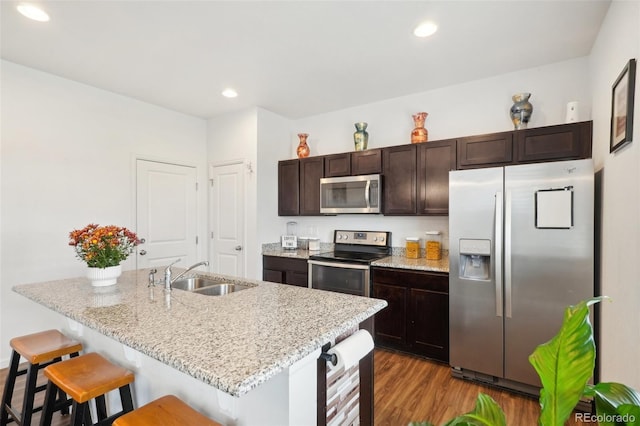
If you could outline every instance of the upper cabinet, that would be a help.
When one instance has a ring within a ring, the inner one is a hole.
[[[421,215],[448,215],[449,197],[449,172],[456,169],[456,140],[445,140],[441,141],[422,143],[417,145],[418,174],[418,209],[417,213]]]
[[[334,177],[376,174],[382,173],[382,151],[379,149],[373,149],[371,150],[359,151],[348,153],[334,154],[325,156],[324,169],[324,177]]]
[[[461,169],[485,167],[500,166],[509,164],[513,162],[513,132],[498,133],[467,137],[459,139],[457,145],[457,168]]]
[[[300,215],[320,215],[320,180],[323,176],[324,172],[324,156],[304,158],[300,160]]]
[[[410,144],[385,148],[382,150],[383,156],[383,213],[386,215],[414,215],[417,211],[417,172],[416,145],[408,145]]]
[[[351,153],[351,175],[361,175],[378,174],[382,173],[382,149],[373,149],[371,150],[359,151]]]
[[[465,137],[454,139],[402,145],[369,150],[289,160],[279,162],[278,177],[278,215],[283,216],[306,215],[320,215],[320,178],[327,177],[382,174],[383,215],[448,215],[449,170],[466,169],[523,164],[537,162],[590,158],[592,151],[592,121],[575,123]]]
[[[567,125],[560,125],[529,129],[522,131],[515,132],[515,141],[517,149],[517,161],[521,163],[524,162],[533,162],[576,159],[590,158],[592,153],[592,122],[588,121]]]
[[[308,158],[279,161],[278,166],[278,216],[320,215],[320,180],[323,176],[324,170],[324,157],[310,157]]]
[[[330,155],[325,156],[324,165],[324,177],[336,177],[347,176],[351,175],[351,157],[350,153],[343,153]]]
[[[278,216],[292,216],[299,215],[299,205],[300,201],[299,194],[299,184],[300,180],[299,165],[298,159],[279,161],[278,166]]]
[[[590,158],[592,150],[592,121],[551,126],[461,138],[458,140],[457,169],[463,169],[499,166],[537,162]]]

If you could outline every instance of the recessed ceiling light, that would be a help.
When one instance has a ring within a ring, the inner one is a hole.
[[[417,26],[414,30],[414,35],[418,37],[427,37],[432,35],[436,32],[438,28],[436,24],[432,22],[424,22]]]
[[[17,6],[17,10],[23,15],[28,18],[34,20],[41,22],[46,22],[50,20],[49,16],[44,10],[37,6],[29,3],[19,3]]]
[[[231,88],[228,88],[224,90],[223,89],[222,94],[223,96],[229,98],[234,98],[238,96],[238,94],[235,90]]]

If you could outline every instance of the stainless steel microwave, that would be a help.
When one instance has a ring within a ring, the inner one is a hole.
[[[320,179],[320,213],[327,214],[360,213],[381,213],[381,177],[378,173],[373,175],[367,175],[340,177],[324,178]]]

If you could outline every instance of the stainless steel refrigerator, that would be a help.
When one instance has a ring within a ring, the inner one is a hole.
[[[561,325],[565,307],[594,296],[594,177],[593,164],[591,159],[456,171],[450,172],[450,363],[453,375],[492,383],[536,395],[541,382],[527,359],[537,345],[553,338]]]

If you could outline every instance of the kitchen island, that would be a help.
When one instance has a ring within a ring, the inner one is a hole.
[[[148,287],[148,270],[128,271],[120,277],[117,285],[108,287],[91,287],[86,277],[14,286],[14,291],[60,314],[60,324],[42,324],[42,329],[55,327],[83,341],[86,351],[96,351],[133,370],[136,375],[134,390],[136,406],[168,393],[176,394],[205,414],[226,425],[262,424],[316,424],[317,372],[316,364],[322,346],[353,330],[386,306],[386,301],[250,280],[242,280],[210,274],[206,275],[232,281],[247,283],[255,287],[223,296],[208,296],[175,289],[167,294],[162,287]]]

